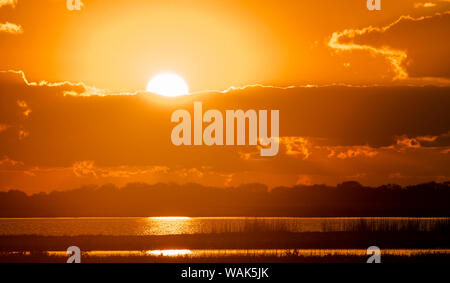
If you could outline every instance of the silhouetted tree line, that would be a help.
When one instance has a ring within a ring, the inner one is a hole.
[[[161,183],[152,185],[140,183],[131,183],[121,188],[114,185],[94,186],[86,186],[78,189],[28,195],[20,191],[0,192],[0,217],[46,217],[57,216],[62,217],[105,216],[450,216],[450,182],[440,183],[433,182],[406,187],[390,184],[374,188],[363,186],[357,182],[352,181],[340,184],[335,187],[323,185],[280,187],[269,190],[267,186],[260,184],[249,184],[228,188],[208,187],[193,183],[181,185],[172,183],[166,184]]]

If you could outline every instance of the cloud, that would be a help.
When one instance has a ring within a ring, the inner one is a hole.
[[[24,163],[19,161],[13,160],[6,156],[1,159],[0,160],[0,168],[4,168],[7,167],[11,168],[12,167],[23,166],[24,164]]]
[[[397,139],[397,142],[396,147],[397,145],[400,149],[401,150],[407,148],[405,149],[414,148],[420,148],[421,146],[419,140],[415,138],[409,138],[405,136],[402,137]]]
[[[323,152],[327,151],[327,158],[336,158],[343,159],[360,157],[373,157],[378,154],[377,149],[369,146],[360,145],[358,146],[339,146],[321,145],[326,140],[309,137],[280,137],[280,145],[284,147],[284,154],[287,156],[300,157],[304,160],[312,157],[313,155],[318,153],[323,155]],[[253,154],[247,157],[253,156],[254,158],[258,158],[255,151]]]
[[[24,111],[22,112],[24,117],[28,117],[32,111],[28,106],[26,102],[22,100],[18,100],[17,103],[17,105]]]
[[[419,3],[414,3],[414,8],[429,8],[437,6],[437,4],[432,2],[417,2]]]
[[[367,146],[353,146],[351,147],[327,147],[330,153],[328,154],[328,158],[336,158],[343,159],[354,158],[359,156],[368,157],[370,158],[376,156],[378,153],[377,149]]]
[[[308,139],[304,137],[281,137],[279,140],[281,145],[284,145],[286,148],[286,153],[287,155],[296,156],[302,156],[303,159],[307,159],[310,155],[309,143],[310,143]]]
[[[450,49],[450,42],[447,38],[450,27],[450,13],[447,12],[425,17],[415,18],[408,16],[403,16],[394,22],[384,27],[373,27],[371,26],[360,29],[349,29],[339,32],[334,32],[331,37],[328,44],[330,47],[338,51],[365,50],[375,54],[381,55],[389,61],[395,74],[394,79],[435,78],[450,79],[450,70],[448,67],[450,60],[448,53]]]
[[[421,136],[419,137],[416,138],[420,141],[431,142],[432,142],[436,141],[438,138],[438,136]]]
[[[169,170],[169,168],[165,166],[136,167],[125,166],[105,167],[96,167],[94,161],[78,161],[73,164],[72,169],[75,176],[80,177],[110,178],[129,178],[133,176],[140,175],[147,175],[161,173],[167,173]]]
[[[0,124],[0,133],[6,131],[10,126],[5,124]]]
[[[414,8],[419,9],[442,8],[443,9],[450,7],[450,1],[448,0],[436,0],[434,1],[418,2],[414,3]]]
[[[0,8],[4,6],[8,6],[8,5],[13,7],[14,9],[16,5],[18,1],[19,0],[0,0]]]
[[[97,175],[96,170],[94,170],[94,161],[82,161],[74,163],[73,167],[73,171],[76,176],[78,177],[91,176],[96,177]]]
[[[8,22],[4,23],[0,23],[0,33],[18,34],[22,34],[24,32],[22,26],[20,25]],[[14,9],[18,1],[16,0],[0,0],[0,8],[4,6],[10,6]]]
[[[88,87],[82,83],[62,82],[58,83],[40,82],[29,82],[22,72],[0,72],[1,105],[0,124],[9,125],[8,132],[21,128],[30,132],[30,136],[39,132],[39,122],[48,122],[47,127],[59,127],[38,140],[42,141],[48,138],[63,138],[63,134],[72,136],[73,143],[80,134],[92,128],[92,138],[106,142],[109,137],[122,139],[116,136],[117,132],[133,130],[134,140],[150,134],[144,130],[153,124],[153,131],[170,130],[173,126],[168,119],[161,119],[164,115],[169,116],[176,109],[192,109],[194,101],[202,101],[205,109],[217,109],[223,111],[230,109],[279,109],[281,114],[282,144],[286,146],[289,154],[308,157],[308,144],[311,137],[328,142],[332,146],[353,146],[368,145],[374,147],[389,146],[395,136],[407,135],[411,137],[428,136],[438,136],[446,133],[450,117],[445,106],[450,102],[448,94],[449,87],[349,87],[341,86],[319,87],[292,87],[284,89],[256,87],[231,90],[226,93],[203,93],[178,98],[170,101],[166,98],[146,93],[139,93],[135,95],[111,94],[102,90],[100,95],[86,94]],[[72,91],[77,95],[65,95]],[[323,141],[314,140],[313,145]],[[113,128],[109,123],[116,123]]]
[[[19,25],[13,23],[7,22],[5,23],[0,23],[0,32],[2,32],[12,34],[21,34],[24,32],[22,27]]]
[[[379,153],[377,148],[364,145],[352,146],[340,146],[322,145],[327,142],[323,139],[319,139],[311,137],[280,137],[281,154],[287,157],[295,158],[300,157],[302,160],[313,159],[317,156],[325,156],[330,159],[347,159],[359,157],[363,157],[370,158],[374,157]],[[242,152],[240,156],[245,160],[263,160],[259,155],[259,148],[252,151]]]
[[[57,82],[49,82],[44,80],[39,82],[30,82],[26,77],[23,71],[19,70],[8,70],[6,71],[0,71],[0,83],[19,85],[24,85],[34,87],[49,87],[61,90],[61,94],[65,96],[96,96],[115,95],[115,93],[108,92],[108,90],[99,89],[93,86],[89,86],[81,82],[74,83],[69,81]],[[125,95],[123,92],[121,95]]]
[[[20,129],[18,133],[18,139],[21,140],[22,140],[28,137],[30,134],[29,132],[23,129]]]
[[[399,136],[395,138],[395,144],[384,148],[402,152],[400,151],[419,149],[425,149],[429,148],[430,149],[437,148],[437,149],[449,146],[450,132],[449,132],[436,136],[425,136],[409,137],[406,135]]]
[[[0,72],[0,126],[0,155],[22,162],[24,166],[0,172],[0,188],[15,188],[33,191],[76,187],[85,184],[102,184],[109,182],[122,185],[129,182],[197,182],[207,185],[237,185],[250,182],[261,182],[271,186],[296,184],[300,176],[311,176],[313,182],[335,184],[353,176],[366,184],[383,184],[390,173],[398,172],[405,176],[423,176],[415,179],[411,177],[402,179],[405,183],[433,180],[434,176],[450,176],[449,155],[444,153],[450,146],[450,116],[448,111],[450,87],[353,87],[345,86],[276,88],[259,86],[233,89],[224,92],[199,93],[173,99],[145,93],[127,94],[112,94],[104,90],[95,96],[83,83],[62,82],[56,83],[28,81],[22,72]],[[170,133],[175,125],[169,121],[174,110],[185,109],[192,113],[194,101],[202,101],[204,110],[217,109],[223,113],[231,109],[280,110],[280,152],[274,158],[262,158],[257,147],[250,146],[236,147],[221,146],[177,147],[170,143]],[[302,178],[303,184],[309,180]]]

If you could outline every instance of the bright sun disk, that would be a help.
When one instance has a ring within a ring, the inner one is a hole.
[[[175,74],[167,73],[157,75],[151,79],[147,86],[146,91],[168,97],[174,97],[189,94],[189,89],[186,83],[183,78]]]

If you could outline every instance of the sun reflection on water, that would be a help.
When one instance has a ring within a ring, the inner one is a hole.
[[[191,217],[179,216],[170,216],[168,217],[148,217],[145,224],[142,228],[144,229],[142,234],[168,235],[180,234],[193,233],[194,231],[192,225],[193,225]]]
[[[155,250],[147,251],[146,254],[156,256],[180,256],[192,254],[192,251],[190,250],[184,249],[186,250]]]

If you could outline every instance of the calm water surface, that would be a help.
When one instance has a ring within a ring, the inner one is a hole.
[[[332,231],[345,231],[364,221],[372,227],[411,227],[412,223],[417,230],[430,231],[437,225],[448,223],[450,218],[307,218],[285,217],[260,217],[256,218],[240,217],[202,217],[198,218],[182,217],[140,217],[138,218],[0,218],[0,235],[32,235],[55,236],[100,235],[126,236],[133,235],[160,235],[183,234],[210,233],[230,232],[261,231],[319,232]]]

